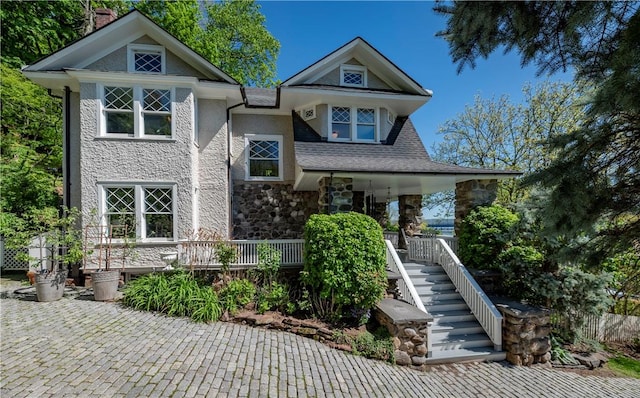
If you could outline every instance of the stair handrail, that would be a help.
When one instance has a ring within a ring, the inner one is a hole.
[[[451,280],[459,294],[461,295],[493,343],[496,351],[502,351],[502,315],[468,271],[442,237],[434,239],[439,243],[433,249],[433,262],[441,265]]]
[[[393,245],[390,240],[385,240],[386,248],[387,266],[391,271],[401,275],[402,278],[397,281],[398,288],[403,299],[423,312],[428,313],[418,293],[410,279]]]

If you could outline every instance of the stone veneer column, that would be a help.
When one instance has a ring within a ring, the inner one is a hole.
[[[551,348],[550,337],[551,328],[549,311],[541,308],[532,307],[515,302],[496,302],[496,307],[501,313],[503,317],[502,338],[503,349],[506,353],[507,361],[517,366],[548,363],[551,358],[550,352]]]
[[[388,220],[387,207],[387,203],[385,202],[378,202],[374,204],[374,213],[373,218],[380,224],[383,229],[385,228]]]
[[[474,208],[479,206],[490,205],[495,201],[497,194],[497,179],[485,179],[483,180],[473,180],[462,182],[456,184],[455,199],[455,220],[454,224],[455,234],[459,235],[461,223],[464,218]]]
[[[403,195],[398,197],[399,217],[399,230],[407,230],[412,223],[414,228],[416,228],[422,223],[422,195]],[[398,247],[406,250],[406,243],[401,233],[398,234]]]
[[[352,211],[353,205],[352,178],[324,177],[319,180],[319,196],[318,203],[320,212],[327,214],[332,214]]]

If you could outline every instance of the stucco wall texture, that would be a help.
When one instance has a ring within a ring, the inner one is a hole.
[[[193,228],[193,203],[192,198],[194,190],[193,169],[196,165],[193,161],[196,146],[192,143],[193,131],[194,94],[187,88],[176,88],[174,105],[175,135],[173,140],[158,140],[124,139],[98,137],[99,115],[99,95],[96,84],[82,83],[80,91],[80,131],[74,133],[80,136],[80,187],[82,195],[81,207],[83,216],[83,226],[91,222],[93,211],[100,209],[99,198],[99,184],[119,182],[161,183],[172,183],[177,187],[176,202],[177,230],[173,233],[178,238],[186,231]],[[159,252],[163,251],[162,245],[158,245],[156,256],[150,254],[136,259],[136,266],[159,266],[160,261]],[[139,250],[140,254],[150,250]]]

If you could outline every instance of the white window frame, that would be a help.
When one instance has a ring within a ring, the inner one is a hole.
[[[136,182],[104,182],[98,184],[99,190],[99,203],[100,223],[108,228],[108,224],[106,216],[107,210],[107,189],[112,188],[134,188],[134,197],[135,207],[134,207],[136,231],[135,232],[135,241],[140,242],[173,242],[178,241],[177,206],[177,183]],[[145,209],[144,192],[145,188],[170,188],[172,195],[172,238],[161,237],[159,238],[148,238],[144,218],[146,213]],[[126,239],[117,238],[113,238],[113,242],[122,242]]]
[[[283,148],[283,135],[250,134],[245,134],[245,180],[250,181],[284,181],[283,155],[284,157]],[[250,141],[278,141],[278,152],[279,156],[278,161],[278,177],[260,176],[250,176]]]
[[[141,139],[164,140],[174,140],[176,127],[175,108],[175,89],[172,87],[154,86],[142,86],[134,85],[113,83],[115,84],[97,84],[98,92],[100,94],[99,115],[99,127],[98,136],[109,138]],[[133,106],[134,128],[133,134],[107,133],[107,112],[110,110],[106,108],[106,87],[112,87],[133,88]],[[169,136],[157,135],[146,135],[144,132],[144,114],[154,114],[156,112],[144,110],[144,89],[150,89],[165,90],[170,92],[170,109],[169,113],[171,120],[171,133]]]
[[[166,52],[163,46],[144,44],[129,44],[127,47],[127,56],[128,72],[131,73],[159,74],[166,74]],[[135,70],[135,54],[139,53],[156,54],[161,55],[161,72],[142,71]]]
[[[328,141],[339,142],[373,143],[380,143],[380,108],[375,106],[357,105],[354,106],[346,105],[328,104],[328,116],[327,120],[328,126]],[[343,107],[350,108],[350,139],[340,138],[335,138],[332,136],[333,110],[334,107]],[[357,138],[357,109],[373,109],[375,113],[374,118],[375,122],[374,125],[375,131],[373,140],[363,140]]]
[[[367,68],[364,66],[358,65],[344,64],[340,64],[340,84],[341,86],[366,88],[368,86],[367,81]],[[345,73],[349,72],[355,72],[362,73],[362,84],[346,83],[344,79],[345,77]]]

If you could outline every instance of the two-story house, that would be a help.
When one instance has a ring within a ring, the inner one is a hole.
[[[159,264],[159,253],[176,247],[177,241],[201,226],[218,231],[232,239],[270,239],[301,238],[304,224],[311,213],[360,210],[379,218],[390,200],[399,200],[401,226],[419,220],[421,195],[457,187],[461,203],[488,193],[496,179],[512,177],[516,173],[460,167],[431,161],[410,119],[411,114],[430,100],[432,94],[360,37],[353,40],[271,89],[245,87],[135,10],[22,70],[29,79],[49,89],[53,95],[62,96],[64,117],[64,204],[81,209],[84,224],[119,225],[112,233],[115,239],[125,234],[136,242],[137,261],[131,266],[139,271]]]

